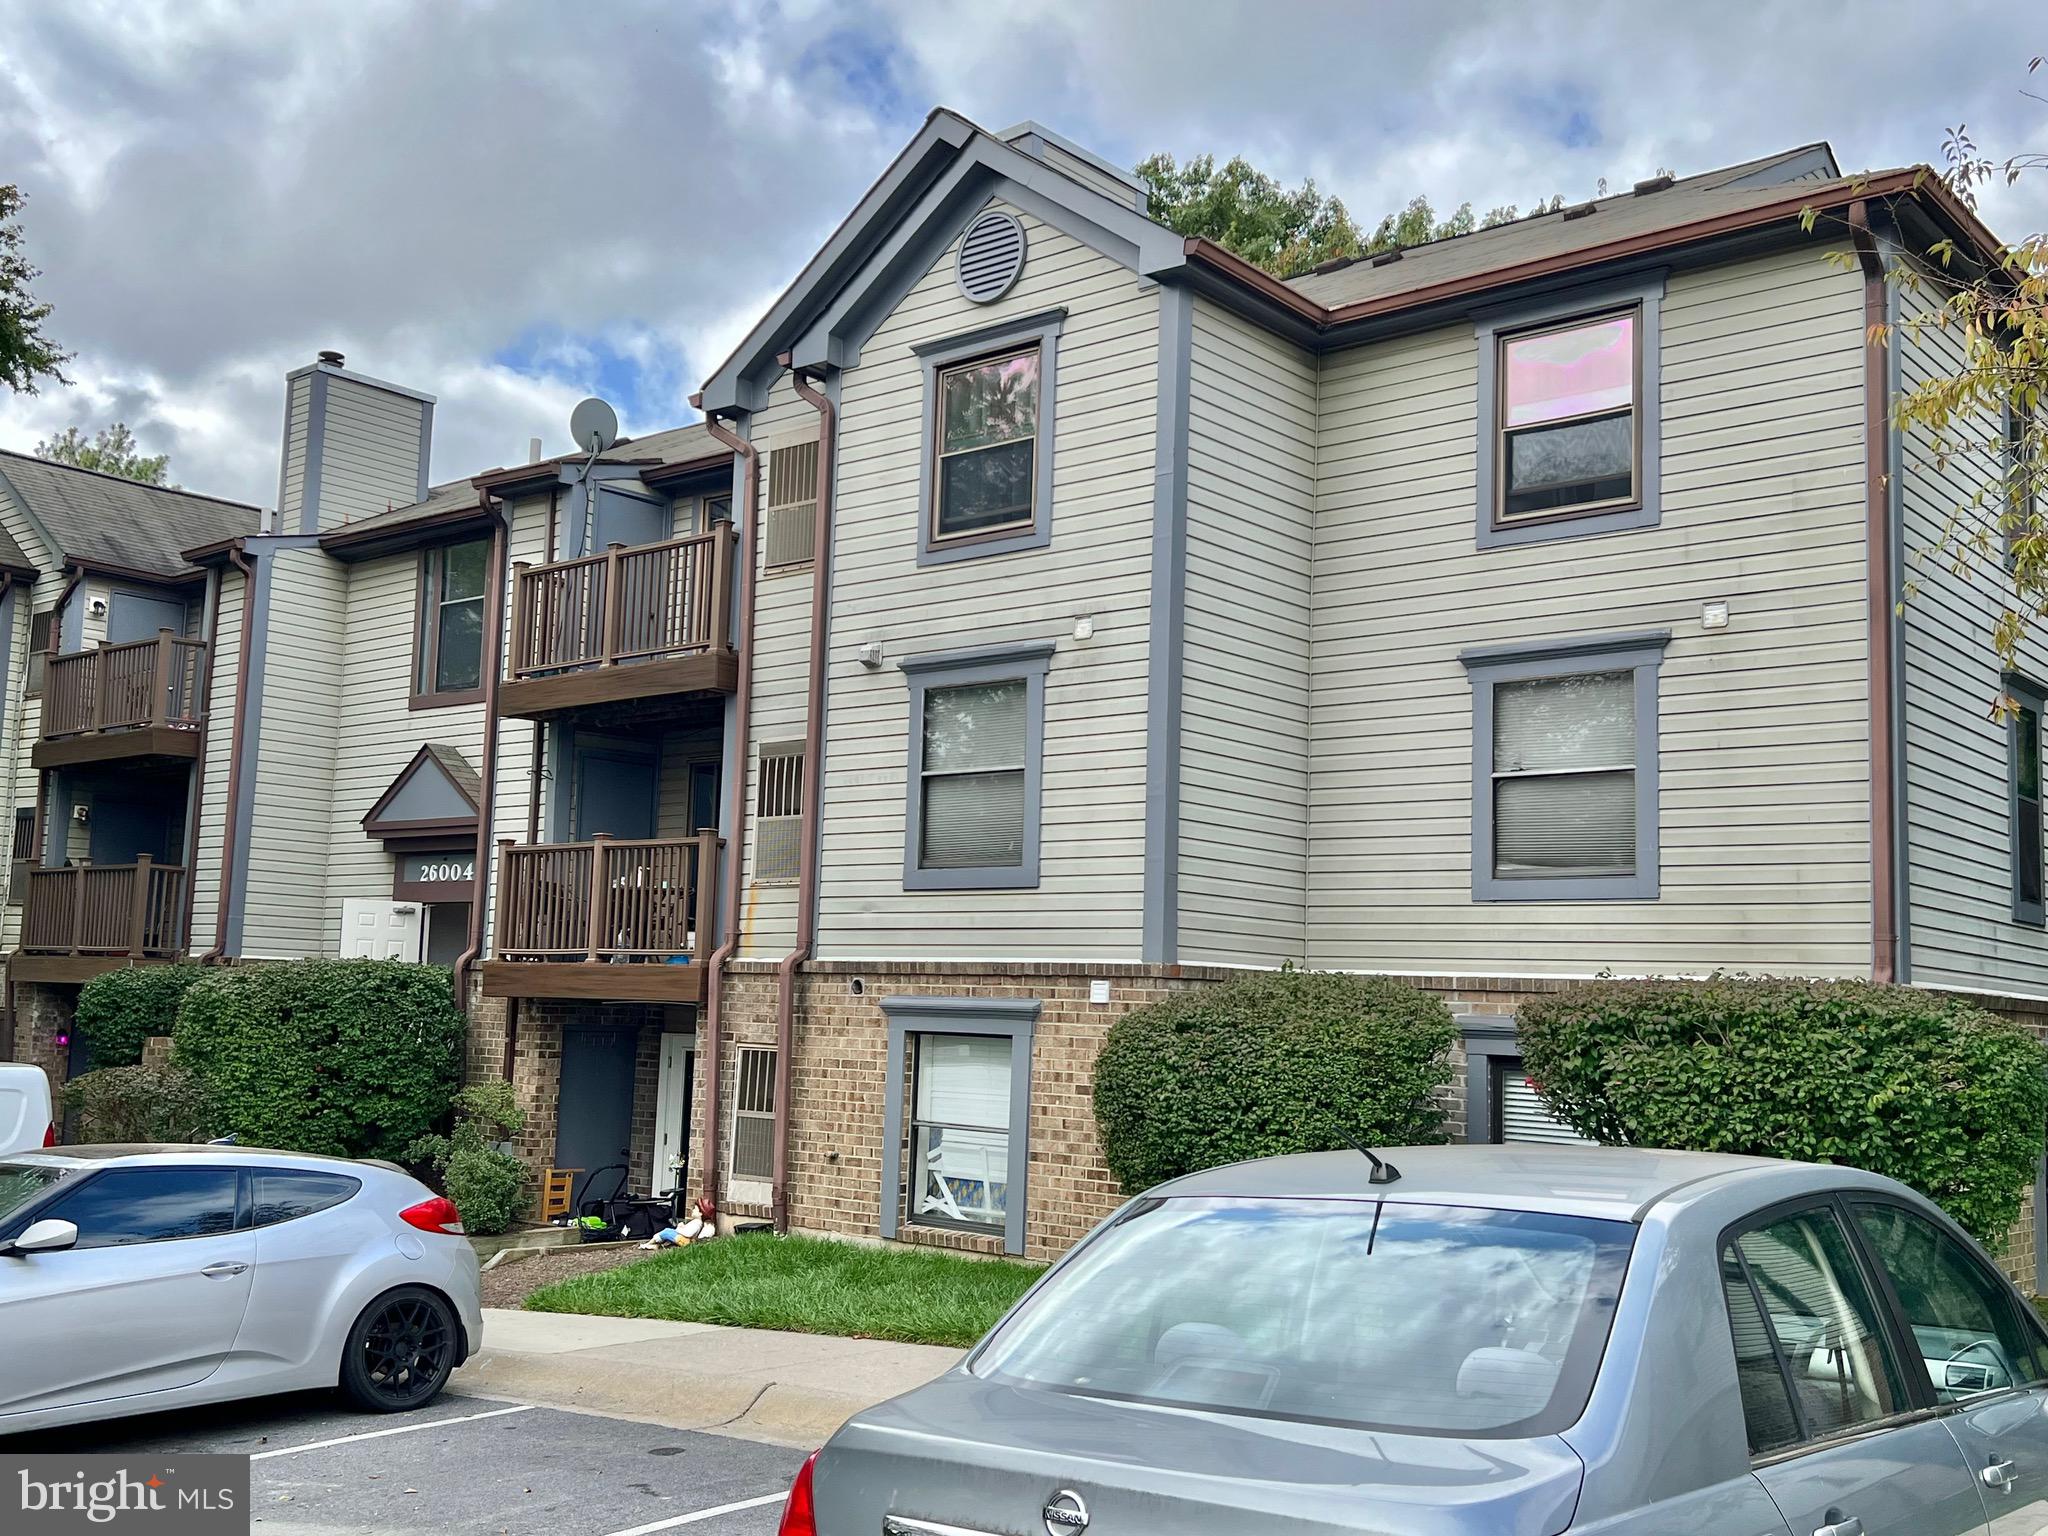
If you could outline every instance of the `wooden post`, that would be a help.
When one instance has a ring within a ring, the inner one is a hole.
[[[600,832],[592,840],[592,871],[589,898],[587,959],[592,962],[598,961],[600,949],[604,948],[608,865],[608,850],[612,835]]]
[[[153,859],[145,853],[138,856],[133,873],[133,891],[131,899],[129,958],[136,960],[142,959],[146,952],[145,935],[146,931]]]
[[[715,946],[712,926],[715,919],[715,895],[721,840],[716,828],[701,828],[696,837],[696,869],[695,936],[694,953],[698,963],[703,963]]]
[[[71,883],[71,913],[69,927],[70,943],[69,948],[72,955],[80,955],[83,926],[84,902],[84,875],[90,861],[81,861],[72,865],[73,877]]]
[[[495,916],[496,920],[492,935],[495,941],[493,948],[501,958],[507,948],[505,941],[513,888],[511,851],[515,845],[511,838],[500,838],[497,843],[499,859],[498,897]]]
[[[92,665],[93,687],[92,715],[93,729],[99,731],[105,729],[108,693],[106,657],[109,651],[109,643],[102,638],[97,644]]]
[[[513,564],[513,597],[508,671],[515,678],[528,668],[534,665],[531,616],[532,592],[527,576],[532,562],[518,561]]]
[[[169,694],[171,686],[171,664],[175,651],[175,632],[168,627],[161,627],[158,632],[153,684],[154,700],[148,716],[150,725],[159,726],[167,725],[169,717]]]
[[[732,649],[732,613],[734,548],[737,536],[730,524],[713,526],[710,623],[706,641],[707,649],[714,652]]]
[[[605,558],[602,624],[602,666],[608,667],[616,664],[620,638],[622,607],[619,579],[621,567],[621,554],[625,546],[616,542],[607,546]]]

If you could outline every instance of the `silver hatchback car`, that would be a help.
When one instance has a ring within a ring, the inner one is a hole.
[[[479,1265],[454,1206],[393,1165],[229,1146],[102,1145],[23,1153],[0,1160],[0,1434],[309,1388],[334,1387],[368,1411],[399,1412],[429,1402],[481,1338]]]
[[[1841,1167],[1624,1148],[1433,1147],[1389,1151],[1383,1183],[1366,1155],[1339,1153],[1256,1161],[1173,1181],[1130,1203],[1064,1258],[953,1373],[850,1421],[801,1472],[784,1511],[784,1536],[953,1536],[1046,1531],[1047,1536],[1548,1536],[1561,1532],[1803,1536],[1939,1536],[2048,1529],[2048,1332],[1983,1252],[1930,1203],[1892,1180]]]

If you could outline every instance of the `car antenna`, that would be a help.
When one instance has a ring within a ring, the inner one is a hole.
[[[1368,1182],[1374,1185],[1385,1185],[1397,1181],[1401,1176],[1399,1169],[1378,1156],[1361,1142],[1353,1141],[1353,1148],[1368,1160],[1372,1167]]]

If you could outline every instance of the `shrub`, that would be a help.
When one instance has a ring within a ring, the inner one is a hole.
[[[456,1096],[454,1127],[448,1136],[429,1135],[418,1138],[406,1152],[407,1159],[428,1164],[440,1175],[443,1191],[455,1204],[468,1231],[481,1236],[502,1233],[526,1211],[526,1168],[516,1156],[494,1145],[516,1134],[525,1120],[510,1084],[496,1079],[471,1085]]]
[[[104,973],[83,984],[76,1005],[73,1029],[85,1045],[88,1059],[95,1068],[125,1067],[139,1063],[146,1039],[171,1035],[184,993],[204,972],[194,964],[140,966]]]
[[[1903,987],[1718,975],[1705,981],[1600,982],[1533,999],[1517,1015],[1524,1066],[1555,1114],[1582,1134],[1610,1143],[1763,1155],[1850,1165],[1890,1176],[1928,1195],[1982,1242],[1995,1246],[2012,1224],[2042,1151],[2048,1111],[2048,1055],[2028,1032],[1957,998]]]
[[[1191,1171],[1273,1154],[1441,1141],[1443,1112],[1434,1095],[1451,1079],[1450,1051],[1458,1032],[1443,1001],[1395,980],[1287,970],[1254,974],[1134,1010],[1113,1025],[1095,1067],[1094,1106],[1106,1162],[1127,1193]]]
[[[203,1084],[194,1074],[174,1066],[127,1065],[97,1069],[69,1081],[63,1091],[64,1109],[73,1116],[72,1139],[83,1143],[193,1142],[210,1135],[210,1109]]]
[[[355,1157],[396,1157],[447,1112],[455,1089],[464,1029],[443,968],[395,961],[314,959],[220,969],[206,975],[186,992],[174,1033],[175,1060],[204,1079],[221,1126],[248,1144]]]

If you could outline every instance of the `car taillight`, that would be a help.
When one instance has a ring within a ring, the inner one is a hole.
[[[58,1128],[54,1121],[47,1126],[45,1135],[42,1144],[46,1149],[58,1145]]]
[[[813,1494],[813,1470],[819,1452],[814,1452],[802,1465],[795,1478],[786,1501],[776,1536],[817,1536]]]
[[[430,1232],[462,1236],[465,1230],[458,1210],[454,1203],[445,1197],[438,1196],[414,1205],[399,1213],[402,1220],[413,1227]]]

